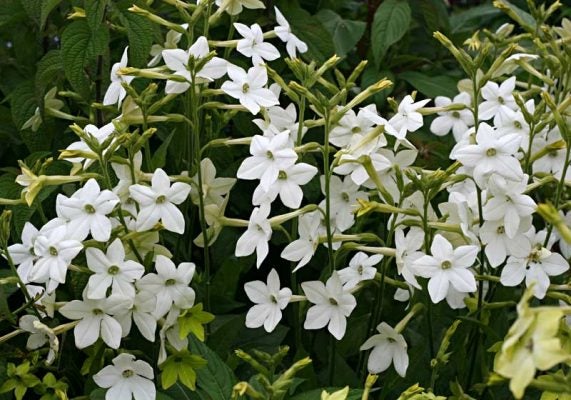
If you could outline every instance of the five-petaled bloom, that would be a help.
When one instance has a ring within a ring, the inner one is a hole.
[[[352,294],[343,288],[341,281],[337,272],[335,270],[325,284],[320,281],[315,281],[303,282],[301,286],[307,297],[308,301],[314,304],[308,311],[304,325],[304,329],[320,329],[327,325],[330,333],[339,341],[345,334],[347,322],[346,319],[351,313],[356,306],[356,299]]]
[[[108,389],[105,396],[105,400],[130,400],[134,397],[135,400],[154,400],[156,396],[156,389],[153,381],[154,375],[152,367],[144,361],[140,360],[135,360],[135,356],[127,353],[121,353],[111,361],[114,363],[105,367],[93,376],[95,383],[102,388]]]
[[[291,299],[292,293],[290,289],[286,287],[280,289],[280,282],[279,277],[275,269],[271,269],[267,279],[267,284],[261,281],[257,281],[247,282],[244,286],[247,295],[252,302],[256,303],[248,312],[246,316],[246,326],[249,328],[257,328],[261,326],[268,332],[272,332],[282,318],[282,311],[287,305]]]

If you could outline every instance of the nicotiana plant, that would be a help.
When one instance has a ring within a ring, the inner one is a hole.
[[[565,399],[571,391],[571,332],[564,316],[571,314],[569,259],[571,252],[569,169],[571,144],[571,21],[548,24],[562,4],[537,5],[529,0],[529,13],[501,0],[494,4],[515,21],[494,31],[477,32],[460,48],[438,31],[433,36],[451,52],[465,73],[453,98],[420,99],[416,92],[387,101],[390,109],[381,111],[371,99],[393,83],[385,77],[367,88],[358,84],[367,62],[361,62],[348,77],[336,70],[337,55],[320,64],[303,56],[308,49],[278,7],[270,11],[274,25],[238,22],[243,15],[266,7],[258,0],[203,0],[196,3],[164,0],[172,9],[168,17],[135,5],[129,10],[165,30],[165,39],[152,46],[145,68],[130,67],[128,46],[110,70],[110,83],[101,103],[91,103],[85,116],[69,118],[57,87],[49,91],[42,110],[23,125],[40,133],[46,115],[78,121],[70,127],[78,138],[58,154],[68,167],[61,174],[50,173],[52,157],[20,164],[20,198],[1,198],[0,250],[12,273],[1,276],[0,286],[20,290],[22,301],[3,315],[12,327],[0,337],[3,347],[24,338],[25,348],[11,351],[0,369],[1,393],[13,393],[16,398],[64,398],[149,399],[169,398],[336,399],[362,398],[439,399],[438,392],[458,399],[506,397],[506,386],[516,399],[538,389],[543,399]],[[219,245],[232,249],[236,264],[245,258],[256,264],[236,296],[251,303],[241,322],[270,336],[284,323],[290,328],[295,355],[285,347],[236,352],[224,363],[204,342],[216,335],[217,295],[213,280],[216,273],[233,274],[238,286],[240,273],[216,264]],[[414,134],[425,126],[436,136],[453,135],[455,143],[445,169],[418,166]],[[41,210],[42,225],[26,222],[19,238],[11,236],[11,207],[22,204]],[[363,379],[361,387],[337,389],[347,384],[339,365]],[[227,126],[248,123],[251,136],[227,137]],[[61,365],[62,353],[76,349],[74,371]],[[327,390],[303,393],[304,383],[321,379]],[[165,154],[177,154],[179,170],[165,171]],[[161,137],[162,145],[153,151],[159,131],[174,126],[179,134]],[[303,375],[311,361],[323,366],[324,374]],[[235,159],[235,168],[221,168],[220,155]],[[95,10],[77,8],[75,18],[89,18]],[[215,390],[220,373],[232,382]],[[227,28],[227,40],[217,39],[218,26]],[[341,353],[353,360],[339,364]]]

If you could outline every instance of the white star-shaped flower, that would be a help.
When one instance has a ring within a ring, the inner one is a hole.
[[[216,0],[215,3],[218,7],[222,7],[224,5],[226,12],[230,15],[236,15],[240,14],[243,10],[243,8],[251,9],[255,9],[266,8],[263,2],[259,0]],[[197,0],[197,5],[199,2]]]
[[[405,140],[407,131],[410,132],[414,132],[423,126],[423,116],[417,110],[425,106],[431,99],[427,99],[415,102],[411,96],[407,95],[400,102],[397,113],[389,120],[389,124],[399,133],[395,136],[401,140]],[[391,133],[388,130],[387,133]]]
[[[461,162],[464,166],[472,168],[474,177],[479,186],[484,185],[491,174],[497,174],[511,180],[520,180],[523,174],[521,166],[515,155],[519,149],[522,138],[519,134],[509,134],[501,136],[490,126],[485,123],[480,123],[476,136],[477,144],[467,144],[453,151],[450,157]]]
[[[92,178],[87,181],[83,187],[78,190],[69,198],[62,194],[58,195],[56,201],[56,210],[58,217],[62,218],[68,221],[68,228],[72,236],[82,240],[86,238],[90,232],[94,239],[101,242],[107,241],[110,237],[112,225],[107,215],[111,213],[120,200],[117,195],[109,190],[105,190],[101,191],[99,185],[96,180]]]
[[[500,121],[510,119],[513,113],[518,107],[513,96],[513,92],[515,88],[516,77],[512,76],[500,85],[492,81],[487,82],[482,89],[481,93],[484,101],[479,104],[478,109],[478,117],[482,120],[494,119],[494,125],[506,125]]]
[[[235,253],[237,257],[247,256],[256,251],[257,262],[256,264],[258,268],[266,257],[269,251],[269,247],[268,243],[272,234],[271,226],[268,218],[270,211],[270,207],[267,203],[263,205],[255,208],[252,212],[249,220],[247,229],[238,240],[236,244]]]
[[[263,203],[270,203],[274,201],[278,195],[284,205],[295,210],[300,207],[303,197],[303,192],[300,186],[308,183],[318,172],[317,168],[307,163],[300,163],[291,166],[279,171],[277,180],[270,186],[268,190],[264,190],[261,184],[254,191],[252,203],[255,205],[259,205]]]
[[[450,284],[457,290],[464,293],[473,292],[477,289],[475,278],[473,274],[469,269],[475,262],[478,252],[478,247],[472,245],[460,246],[454,249],[448,240],[439,234],[434,237],[431,247],[431,255],[425,255],[417,259],[413,264],[413,268],[416,275],[430,279],[428,283],[428,290],[433,303],[438,303],[447,296]]]
[[[319,211],[315,211],[301,216],[299,218],[298,233],[300,237],[287,245],[281,253],[281,257],[289,261],[298,262],[298,263],[292,272],[295,272],[309,262],[313,256],[319,244],[319,231],[321,220]]]
[[[81,138],[79,141],[71,143],[65,150],[70,150],[81,151],[92,158],[80,157],[62,157],[72,163],[83,163],[83,169],[87,169],[96,160],[97,156],[89,146]],[[115,125],[111,122],[99,128],[92,124],[86,125],[83,129],[86,135],[88,135],[94,139],[98,144],[102,144],[112,135],[115,130]],[[107,149],[103,151],[107,154]]]
[[[363,252],[357,252],[352,258],[349,263],[349,266],[338,271],[339,277],[345,289],[350,291],[362,281],[374,279],[377,269],[374,267],[382,260],[383,256],[378,254],[370,256]]]
[[[114,317],[120,324],[122,328],[122,336],[126,337],[130,332],[133,321],[141,334],[149,341],[154,342],[157,324],[157,319],[153,314],[156,308],[156,297],[153,292],[146,290],[141,290],[135,294],[131,308],[124,308],[117,313]]]
[[[238,40],[237,47],[237,51],[247,57],[251,58],[254,66],[264,63],[264,60],[271,61],[279,58],[281,53],[271,44],[264,41],[262,29],[258,24],[254,24],[249,27],[240,23],[234,23],[234,26],[243,39]]]
[[[280,282],[279,277],[274,268],[269,273],[267,280],[267,284],[261,281],[256,281],[248,282],[243,286],[249,299],[256,304],[250,308],[246,316],[246,326],[249,328],[257,328],[263,326],[267,332],[272,332],[282,318],[282,311],[287,306],[292,295],[292,291],[288,288],[280,288]]]
[[[251,157],[247,157],[241,164],[236,174],[238,178],[247,180],[260,179],[260,185],[265,191],[269,190],[279,177],[280,171],[286,170],[295,164],[298,156],[289,143],[289,136],[287,132],[283,132],[271,138],[258,135],[253,136],[250,146],[250,151]]]
[[[69,238],[67,225],[60,225],[47,232],[41,230],[34,243],[34,253],[38,256],[38,260],[34,264],[29,273],[28,277],[31,282],[42,283],[50,283],[50,281],[58,283],[65,283],[67,269],[72,261],[83,248],[82,243],[77,240]],[[55,289],[51,284],[48,290],[51,294],[52,288]]]
[[[185,78],[187,82],[180,82],[172,80],[168,80],[164,91],[168,94],[177,94],[185,92],[189,88],[192,81],[192,74],[194,74],[197,83],[209,82],[219,78],[226,74],[227,68],[227,62],[223,59],[218,57],[214,57],[202,65],[200,69],[190,70],[202,61],[210,52],[206,37],[200,36],[190,48],[186,51],[179,49],[168,49],[162,51],[162,56],[168,68],[173,71],[175,75]]]
[[[130,260],[125,260],[125,250],[121,241],[118,237],[109,246],[106,253],[96,248],[91,247],[86,250],[87,264],[89,269],[95,273],[89,277],[87,288],[87,297],[91,299],[100,299],[106,297],[107,288],[111,287],[111,294],[118,294],[130,298],[134,298],[135,294],[134,282],[142,277],[144,273],[144,267],[137,262]]]
[[[126,95],[126,90],[122,86],[122,82],[129,84],[135,78],[134,76],[120,75],[118,73],[119,69],[127,67],[128,59],[128,45],[124,50],[120,62],[113,64],[110,76],[111,83],[105,94],[103,101],[103,105],[111,105],[116,104],[120,107],[122,101]]]
[[[75,345],[79,349],[83,349],[95,343],[100,336],[109,347],[114,349],[118,348],[120,344],[122,335],[122,329],[120,323],[111,316],[125,308],[129,308],[131,304],[131,300],[119,295],[113,295],[105,299],[93,300],[85,298],[82,300],[72,300],[60,308],[59,312],[68,319],[77,320],[81,320],[74,328]]]
[[[390,326],[386,323],[382,321],[377,327],[378,334],[371,336],[360,348],[361,351],[373,348],[369,356],[367,366],[370,374],[378,374],[388,369],[392,362],[396,371],[401,377],[405,377],[409,362],[407,351],[407,344],[403,336],[397,332]]]
[[[92,377],[98,386],[102,388],[108,389],[105,396],[105,400],[117,400],[121,399],[130,400],[154,400],[156,396],[156,389],[153,381],[154,375],[152,367],[144,361],[140,360],[136,360],[134,355],[127,353],[121,353],[111,361],[114,363],[105,367]]]
[[[234,65],[228,65],[228,75],[232,81],[227,81],[222,84],[221,88],[225,93],[234,98],[239,100],[240,104],[250,111],[254,115],[258,113],[262,107],[270,107],[280,104],[277,96],[270,90],[265,87],[268,80],[266,68],[263,66],[255,66],[251,68],[247,72],[243,69]]]
[[[304,329],[320,329],[327,326],[330,333],[339,341],[345,334],[347,322],[346,319],[351,313],[356,306],[356,299],[351,293],[344,289],[336,271],[334,272],[324,285],[322,281],[315,281],[303,282],[301,286],[308,300],[314,304],[308,311],[304,325]]]
[[[23,282],[25,284],[29,282],[29,273],[38,257],[35,253],[34,248],[34,244],[39,232],[32,223],[27,221],[24,226],[21,236],[22,243],[13,244],[7,248],[14,264],[18,266],[17,271],[20,278]]]
[[[534,282],[533,291],[535,297],[542,300],[545,296],[550,283],[549,277],[560,275],[569,269],[569,263],[559,254],[551,251],[543,245],[546,235],[546,231],[541,231],[535,234],[533,229],[528,235],[527,240],[523,241],[522,245],[517,254],[514,254],[509,257],[500,277],[500,281],[503,285],[511,287],[519,284],[525,279],[526,286],[530,286]]]
[[[143,231],[151,229],[160,220],[165,229],[173,232],[182,234],[184,232],[185,222],[183,213],[175,206],[184,202],[190,193],[191,187],[188,183],[176,182],[171,185],[169,177],[164,170],[158,168],[153,174],[150,187],[137,184],[130,187],[129,189],[131,196],[140,205],[140,211],[137,217],[137,230]]]
[[[157,273],[149,273],[137,281],[136,285],[140,290],[149,291],[155,294],[157,298],[156,307],[154,314],[157,317],[162,317],[167,313],[173,304],[178,308],[185,309],[193,307],[195,299],[195,293],[190,284],[196,268],[194,264],[189,262],[182,262],[178,267],[168,258],[161,255],[157,255],[155,263],[155,268]]]
[[[469,108],[471,105],[471,97],[467,92],[462,92],[452,99],[442,96],[437,96],[435,99],[435,103],[436,107],[443,107],[448,106],[451,104],[463,104],[467,106],[467,108],[460,110],[438,112],[438,116],[433,120],[430,126],[431,132],[438,136],[443,136],[447,134],[452,130],[455,140],[459,141],[463,135],[470,127],[474,125],[474,116]]]
[[[274,8],[276,16],[276,20],[278,24],[274,29],[274,31],[280,40],[281,39],[286,45],[286,49],[290,57],[293,59],[297,58],[297,50],[301,53],[305,53],[308,49],[307,44],[299,39],[296,35],[292,33],[290,25],[286,19],[276,6]]]

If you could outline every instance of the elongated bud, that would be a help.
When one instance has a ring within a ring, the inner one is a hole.
[[[347,81],[346,79],[347,85],[354,84],[367,66],[368,62],[367,60],[363,60],[358,64],[347,79]]]
[[[443,46],[447,48],[460,64],[468,76],[472,77],[474,75],[476,68],[473,59],[463,50],[458,48],[444,35],[438,31],[433,34],[434,38],[438,40]]]
[[[242,398],[244,395],[251,399],[256,400],[263,400],[266,398],[257,391],[247,382],[238,382],[233,388],[232,396],[232,400]]]
[[[135,5],[134,5],[127,10],[133,13],[145,17],[151,21],[156,23],[167,27],[170,29],[183,34],[187,32],[183,27],[178,24],[170,22],[159,16],[150,12],[150,11],[141,8]]]
[[[546,222],[554,226],[558,231],[560,235],[567,243],[571,244],[571,230],[564,219],[561,215],[553,205],[549,203],[544,203],[538,205],[536,210],[542,217]]]
[[[569,127],[562,115],[557,106],[554,102],[550,94],[546,92],[542,92],[541,95],[542,98],[550,109],[552,113],[554,119],[560,131],[561,135],[566,142],[567,146],[571,146],[571,134],[569,130]]]

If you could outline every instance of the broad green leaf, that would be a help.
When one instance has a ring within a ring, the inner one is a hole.
[[[17,88],[10,93],[9,97],[14,124],[20,129],[22,126],[34,113],[37,103],[34,90],[34,86],[32,81],[26,81],[19,84]]]
[[[15,323],[16,321],[13,315],[12,314],[8,304],[8,296],[5,292],[4,287],[3,285],[0,285],[0,319],[3,320],[7,320],[11,322],[11,323]]]
[[[89,89],[89,82],[85,71],[85,67],[88,63],[89,57],[89,48],[91,45],[91,31],[87,22],[81,20],[71,22],[62,33],[61,42],[62,61],[64,66],[65,75],[75,91],[85,97],[88,97]]]
[[[444,3],[440,0],[420,0],[418,3],[422,16],[427,28],[428,32],[431,33],[438,31],[445,33],[450,30],[450,25],[448,16],[448,12]]]
[[[366,26],[366,22],[358,21],[346,20],[333,11],[331,10],[325,9],[317,13],[316,16],[327,30],[331,34],[337,55],[342,57],[348,54],[357,44],[365,32]]]
[[[2,7],[0,7],[0,27],[14,23],[23,20],[27,19],[27,14],[20,1],[21,0],[4,0],[2,3]]]
[[[103,25],[98,28],[91,31],[91,35],[89,43],[88,51],[87,55],[89,60],[94,58],[97,56],[104,55],[108,49],[109,45],[109,32],[106,26]]]
[[[206,397],[214,400],[223,399],[230,399],[232,393],[232,389],[237,380],[228,366],[222,361],[218,355],[211,350],[208,346],[192,336],[189,339],[190,342],[189,347],[192,353],[202,356],[207,361],[207,365],[203,368],[197,370],[197,386],[210,397]]]
[[[489,4],[483,4],[481,5],[469,8],[464,11],[454,14],[450,17],[451,33],[454,34],[462,32],[472,33],[480,24],[484,24],[488,20],[501,14],[501,11]]]
[[[105,10],[107,6],[108,0],[85,0],[84,10],[85,8],[87,22],[89,26],[92,31],[99,29],[103,21],[105,13]]]
[[[38,62],[35,79],[36,87],[36,93],[41,99],[45,93],[48,86],[53,86],[58,77],[63,70],[61,50],[51,50]]]
[[[145,66],[149,58],[149,54],[153,41],[153,24],[146,18],[127,11],[121,14],[121,20],[127,31],[129,43],[129,66],[140,67]]]
[[[107,27],[100,26],[97,30],[92,31],[85,20],[79,20],[71,23],[63,32],[61,40],[62,44],[61,51],[65,75],[75,91],[76,91],[85,98],[89,97],[89,80],[85,70],[96,56],[100,55],[106,52],[108,48],[109,34]]]
[[[63,0],[43,0],[41,5],[40,18],[40,31],[43,30],[48,17],[52,10],[58,6],[62,1]]]
[[[451,77],[444,75],[430,76],[420,72],[412,71],[407,71],[398,75],[399,78],[403,79],[413,86],[417,90],[426,96],[432,98],[439,96],[454,97],[458,92],[457,87],[456,89],[457,80]]]
[[[154,153],[152,157],[152,163],[153,168],[163,168],[166,163],[167,152],[172,139],[174,135],[174,132],[171,132],[164,140],[163,142]]]
[[[411,20],[411,10],[406,0],[385,0],[381,4],[375,13],[372,27],[371,38],[371,43],[374,59],[378,66],[390,46],[398,42],[405,34],[408,30]]]
[[[511,18],[519,24],[526,30],[531,33],[534,33],[536,29],[537,23],[533,17],[533,16],[506,0],[501,0],[497,2],[496,7],[507,13]]]
[[[41,11],[42,6],[41,1],[35,0],[20,0],[20,1],[26,12],[29,18],[31,18],[39,27],[40,23]]]

